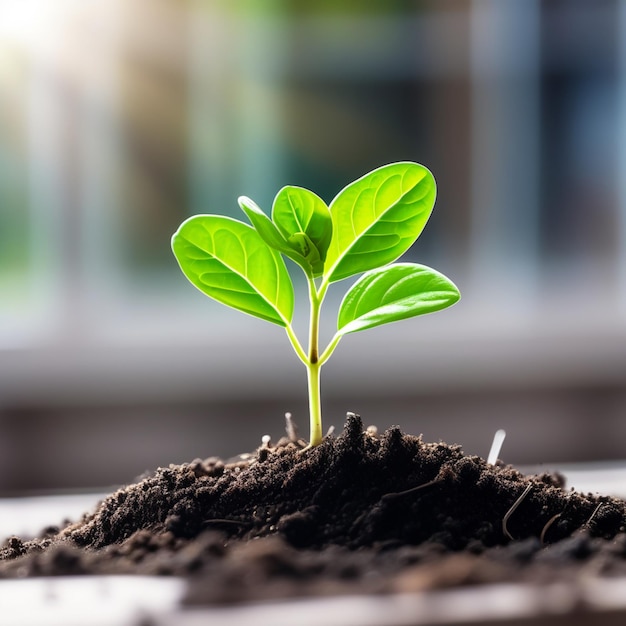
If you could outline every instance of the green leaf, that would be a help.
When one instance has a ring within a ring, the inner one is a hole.
[[[311,243],[306,243],[306,235],[299,233],[290,236],[287,240],[272,221],[258,206],[254,201],[247,197],[241,196],[238,200],[240,206],[250,220],[253,226],[267,245],[285,255],[303,268],[308,275],[313,275],[312,262],[300,251],[304,249],[312,249]]]
[[[304,188],[293,186],[286,186],[279,191],[274,200],[272,211],[272,220],[282,235],[288,242],[296,253],[305,259],[314,276],[320,276],[323,272],[325,259],[332,236],[332,220],[329,209],[321,198],[314,193]]]
[[[440,310],[452,305],[460,299],[459,290],[447,277],[433,269],[422,265],[407,263],[400,263],[368,271],[351,287],[341,304],[338,316],[338,334],[341,335]]]
[[[299,232],[289,237],[288,241],[292,248],[298,250],[303,259],[312,267],[321,262],[317,248],[305,233]],[[320,269],[323,271],[323,261]]]
[[[333,224],[333,235],[325,263],[325,281],[334,282],[396,260],[409,248],[421,233],[432,211],[436,195],[436,186],[434,178],[428,169],[416,163],[402,162],[380,167],[347,186],[336,197],[330,206]]]
[[[284,262],[279,253],[269,247],[259,234],[248,225],[228,217],[213,215],[200,215],[188,219],[182,224],[172,238],[172,250],[183,272],[190,282],[206,295],[226,305],[246,313],[283,326],[290,324],[293,315],[294,301],[293,286]]]
[[[290,251],[291,249],[286,240],[271,220],[258,206],[254,201],[245,196],[238,197],[238,202],[241,208],[246,214],[254,227],[264,241],[271,247],[281,252]]]

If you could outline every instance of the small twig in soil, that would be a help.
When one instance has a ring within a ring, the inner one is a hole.
[[[599,510],[603,505],[604,503],[600,502],[595,508],[591,515],[583,525],[577,530],[582,531],[589,529],[590,525],[591,522]]]
[[[398,498],[406,496],[426,488],[444,482],[444,479],[440,478],[432,480],[428,482],[412,488],[399,492],[394,492],[385,494],[381,497],[381,501],[387,502]]]
[[[246,453],[228,460],[224,465],[226,470],[239,471],[245,469],[249,467],[256,462],[256,458],[252,457],[252,455]]]
[[[507,525],[508,521],[512,515],[524,499],[528,494],[532,488],[532,484],[531,482],[520,496],[513,504],[504,516],[502,522],[502,528],[503,534],[511,540],[515,540],[508,530]]]
[[[203,520],[203,525],[223,524],[230,525],[234,525],[242,527],[243,526],[250,526],[249,522],[245,522],[236,520],[232,520],[219,518]]]
[[[544,526],[540,534],[540,541],[542,545],[545,545],[545,537],[547,532],[554,522],[562,516],[563,512],[556,514],[549,519]]]

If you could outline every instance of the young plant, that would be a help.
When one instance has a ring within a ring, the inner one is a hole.
[[[344,335],[384,324],[443,309],[459,301],[460,294],[456,286],[442,274],[428,267],[412,263],[394,263],[414,242],[421,233],[432,211],[436,194],[435,180],[428,169],[413,162],[398,162],[378,168],[345,187],[328,206],[314,193],[301,187],[287,186],[279,191],[273,203],[271,219],[249,198],[243,196],[237,201],[252,225],[221,215],[197,215],[184,221],[172,238],[172,250],[185,276],[204,294],[228,306],[284,327],[293,348],[307,370],[310,416],[310,447],[318,445],[323,439],[320,397],[320,371]],[[303,270],[307,280],[310,306],[308,345],[306,350],[293,330],[294,288],[282,255],[289,258]],[[339,308],[336,333],[321,352],[319,345],[320,310],[330,284],[363,273],[347,292]]]

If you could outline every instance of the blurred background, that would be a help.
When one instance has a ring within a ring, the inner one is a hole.
[[[325,425],[341,428],[347,410],[382,429],[397,423],[407,432],[463,444],[465,452],[486,456],[495,429],[508,430],[501,458],[514,464],[626,458],[626,3],[615,0],[246,1],[172,0],[0,0],[0,494],[101,487],[130,481],[146,469],[212,455],[231,456],[258,446],[262,435],[282,436],[286,410],[308,436],[305,372],[280,328],[227,309],[200,294],[184,280],[170,251],[169,239],[182,220],[195,213],[217,212],[240,217],[236,196],[249,195],[268,213],[275,193],[286,183],[309,187],[329,202],[344,185],[373,168],[392,161],[415,160],[432,169],[439,186],[434,216],[407,257],[445,272],[462,289],[463,301],[445,312],[346,337],[322,372]],[[337,305],[347,285],[341,282],[328,298],[323,336],[331,338]],[[304,330],[303,307],[296,328]]]

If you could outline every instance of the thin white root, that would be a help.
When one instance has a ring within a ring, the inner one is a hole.
[[[495,433],[487,461],[491,465],[495,465],[499,457],[500,453],[504,440],[506,436],[506,431],[502,429],[498,429]]]
[[[292,414],[289,412],[285,412],[286,430],[287,436],[290,441],[294,442],[298,441],[297,430],[292,418]]]

